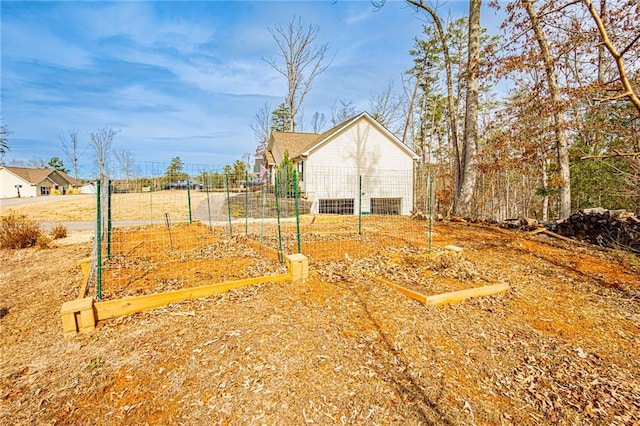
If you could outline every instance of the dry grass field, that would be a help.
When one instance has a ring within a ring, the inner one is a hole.
[[[0,397],[0,424],[102,424],[107,425],[152,424],[380,424],[415,425],[430,424],[479,425],[602,424],[637,425],[640,421],[640,261],[634,255],[489,227],[446,222],[436,224],[432,240],[436,250],[453,243],[465,249],[462,257],[436,263],[425,253],[425,226],[418,221],[403,227],[368,221],[366,237],[358,237],[336,220],[320,218],[303,222],[303,250],[311,260],[311,277],[307,283],[261,284],[100,323],[94,334],[64,338],[59,313],[62,303],[75,297],[81,274],[76,262],[90,254],[90,234],[72,233],[48,249],[0,250]],[[508,293],[437,307],[424,306],[367,277],[369,273],[426,293],[486,284],[486,278],[511,284]],[[46,221],[62,220],[57,207],[45,203],[29,206],[29,214]],[[84,212],[74,215],[72,208],[63,216],[84,220]]]
[[[157,191],[159,192],[113,194],[113,220],[121,221],[142,220],[164,220],[166,213],[175,218],[183,218],[188,217],[188,200],[186,191]],[[92,195],[70,195],[63,197],[59,197],[51,201],[43,201],[33,204],[28,204],[12,207],[0,207],[0,216],[6,215],[11,209],[20,214],[25,214],[34,220],[53,222],[94,221],[96,217],[96,197]],[[193,191],[190,193],[193,211],[208,197],[205,192]]]

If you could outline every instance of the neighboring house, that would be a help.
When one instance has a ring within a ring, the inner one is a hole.
[[[73,178],[62,172],[55,169],[45,168],[38,169],[7,166],[2,166],[0,169],[0,198],[34,197],[39,196],[50,195],[54,189],[64,194],[71,188],[79,186],[79,182]]]
[[[368,114],[364,112],[321,134],[285,132],[272,132],[263,161],[271,172],[271,177],[287,153],[298,171],[301,191],[308,200],[313,202],[311,212],[317,213],[358,214],[359,210],[366,214],[394,214],[409,215],[413,207],[413,181],[414,163],[419,158],[414,152]]]
[[[88,183],[82,184],[80,188],[80,193],[83,194],[96,194],[96,186],[95,182],[90,182]]]

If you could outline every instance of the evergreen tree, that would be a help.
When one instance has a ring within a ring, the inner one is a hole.
[[[243,161],[239,160],[238,160],[233,163],[232,169],[233,167],[232,176],[234,181],[238,184],[245,181],[245,175],[247,171],[247,169],[246,165]]]
[[[62,160],[57,157],[53,156],[48,163],[48,166],[64,173],[69,173],[69,170],[65,168],[63,163]]]
[[[172,181],[183,180],[188,179],[188,174],[184,172],[183,167],[184,169],[184,164],[178,155],[177,157],[172,158],[171,162],[167,169],[165,173],[165,177]]]
[[[286,132],[290,132],[292,118],[289,110],[285,103],[282,103],[277,109],[272,112],[272,122],[271,127],[272,131]]]
[[[285,151],[283,159],[278,166],[276,173],[278,195],[283,198],[289,198],[294,196],[294,184],[293,177],[295,169],[294,162],[290,159],[288,151]]]

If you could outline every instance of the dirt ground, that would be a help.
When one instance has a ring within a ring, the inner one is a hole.
[[[464,249],[462,258],[434,260],[427,252],[423,238],[417,242],[386,229],[349,249],[350,234],[336,251],[338,229],[305,227],[312,277],[304,284],[261,284],[101,323],[95,333],[64,339],[59,312],[62,303],[75,297],[81,276],[77,261],[90,255],[90,234],[73,234],[45,250],[0,251],[0,424],[327,424],[597,424],[640,425],[640,260],[632,255],[489,227],[452,223],[438,223],[432,239],[436,249],[455,243]],[[426,307],[363,275],[368,272],[427,294],[486,284],[487,280],[510,283],[508,293],[437,307]],[[416,231],[424,232],[424,225],[416,221]]]

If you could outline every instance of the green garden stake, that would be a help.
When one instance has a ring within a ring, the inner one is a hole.
[[[210,199],[209,182],[209,178],[207,175],[204,180],[206,181],[204,183],[206,187],[207,200],[208,214],[210,233],[213,230],[212,225],[211,210]]]
[[[225,175],[227,199],[227,204],[229,228],[229,234],[232,235],[232,231],[231,212],[230,198],[229,185],[229,175],[227,174]]]
[[[300,255],[301,251],[301,240],[300,232],[299,209],[299,203],[298,198],[299,200],[298,181],[298,175],[296,170],[294,170],[293,177],[294,192],[295,208],[296,223],[297,239],[297,251]]]
[[[112,195],[113,189],[111,180],[108,180],[107,207],[107,259],[110,259],[112,254]]]
[[[187,180],[187,187],[188,205],[189,219],[189,223],[192,224],[192,212],[191,199],[190,190],[191,184],[190,180]]]
[[[154,185],[152,185],[151,184],[149,194],[150,192],[150,222],[152,226],[153,224],[153,199]],[[154,183],[155,185],[155,182]]]
[[[362,233],[362,210],[361,206],[362,200],[362,177],[363,176],[359,175],[359,179],[358,200],[358,232],[360,236]]]
[[[432,238],[433,216],[433,193],[432,195],[433,189],[433,176],[430,176],[429,181],[429,223],[428,248],[430,253],[432,249]]]
[[[264,224],[266,205],[266,185],[264,185],[262,189],[262,217],[261,221],[260,238],[260,253],[258,254],[262,254],[263,235],[264,233]]]
[[[249,172],[245,171],[245,236],[248,236],[248,214],[249,216],[248,209],[248,173]]]
[[[276,207],[277,221],[278,240],[279,244],[279,257],[281,265],[283,264],[283,253],[282,240],[280,220],[279,195],[278,194],[279,189],[278,186],[278,175],[276,174],[274,181],[274,190]]]
[[[96,183],[97,203],[96,224],[96,242],[97,246],[96,255],[97,279],[97,291],[96,298],[101,301],[102,297],[102,268],[101,263],[102,259],[101,252],[102,235],[101,216],[101,182],[98,180]]]
[[[169,213],[165,212],[165,225],[168,232],[170,243],[170,250],[173,251],[173,245],[171,231],[171,225],[169,215]]]

